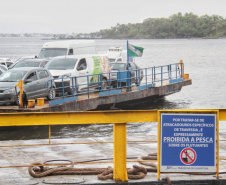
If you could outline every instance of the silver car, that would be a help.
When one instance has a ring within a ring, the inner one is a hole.
[[[117,72],[122,72],[128,70],[128,64],[124,62],[113,62],[109,65],[111,65],[111,73],[112,71],[111,84],[114,88],[115,87],[118,85],[118,76]],[[131,76],[131,83],[137,83],[135,84],[140,85],[140,83],[142,80],[144,75],[143,73],[143,69],[141,69],[137,66],[138,65],[132,62],[129,62],[129,68]],[[121,86],[125,86],[127,84],[123,81],[125,81],[126,75],[125,77],[121,83]]]
[[[1,65],[5,65],[7,68],[11,65],[13,64],[13,60],[12,62],[11,59],[7,58],[0,58],[0,63]]]
[[[25,59],[23,60],[22,60],[18,62],[11,65],[8,69],[16,68],[25,67],[44,67],[49,61],[50,60],[42,59]]]
[[[21,79],[23,80],[23,88],[24,94],[27,99],[33,99],[42,97],[46,97],[51,100],[55,98],[55,84],[51,84],[51,81],[53,78],[50,72],[46,69],[42,68],[25,67],[23,68],[17,68],[6,71],[1,75],[0,76],[0,104],[4,104],[15,103],[19,104],[19,88],[15,88],[15,85],[18,84]]]

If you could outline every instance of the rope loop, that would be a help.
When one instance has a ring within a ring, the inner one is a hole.
[[[101,180],[113,179],[113,168],[109,166],[106,170],[106,168],[80,168],[68,167],[62,166],[54,168],[44,167],[44,164],[43,164],[39,162],[35,162],[30,165],[28,169],[28,173],[33,177],[35,178],[39,178],[52,175],[98,175],[98,179]],[[133,168],[131,168],[127,169],[128,177],[130,179],[140,179],[144,178],[147,173],[147,172],[146,168],[140,166],[134,165]]]

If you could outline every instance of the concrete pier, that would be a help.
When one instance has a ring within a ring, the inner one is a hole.
[[[29,165],[34,162],[39,162],[43,163],[50,160],[69,160],[75,163],[86,161],[94,161],[87,164],[75,164],[74,168],[106,168],[109,166],[113,167],[112,159],[113,157],[113,137],[77,138],[75,138],[71,139],[51,139],[51,146],[48,139],[36,140],[27,140],[1,141],[0,160],[0,184],[44,184],[76,184],[74,183],[83,184],[115,184],[114,180],[98,180],[97,175],[68,175],[48,176],[40,178],[34,178],[29,175],[27,166]],[[148,172],[144,179],[134,180],[128,180],[128,183],[122,183],[125,184],[145,184],[154,185],[167,184],[167,182],[162,180],[167,177],[171,180],[172,184],[220,185],[224,185],[226,182],[226,174],[222,172],[226,172],[226,164],[225,160],[220,160],[220,179],[216,179],[215,175],[202,175],[173,173],[165,174],[161,174],[161,181],[158,181],[156,172]],[[147,156],[148,154],[157,152],[157,143],[152,141],[157,141],[157,123],[152,123],[153,130],[145,135],[133,134],[128,134],[127,141],[127,158],[135,157],[127,160],[127,168],[131,168],[134,164],[147,168],[151,167],[141,164],[134,158],[142,156]],[[226,142],[222,141],[220,143],[220,159],[224,159],[226,151]],[[221,124],[220,140],[225,140],[226,138],[225,134],[226,128],[225,124]],[[15,147],[1,147],[4,146],[8,146],[10,145],[18,145]],[[107,160],[98,160],[99,159],[109,159]],[[20,145],[29,145],[27,146],[18,146]],[[9,168],[7,166],[15,166]],[[37,145],[35,146],[28,146],[30,145]],[[25,166],[27,167],[18,167],[20,166]]]

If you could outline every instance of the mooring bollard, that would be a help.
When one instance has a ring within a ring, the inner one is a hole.
[[[35,106],[35,100],[34,99],[30,99],[29,101],[28,99],[28,108],[34,108]]]
[[[37,106],[44,106],[44,98],[37,98]]]

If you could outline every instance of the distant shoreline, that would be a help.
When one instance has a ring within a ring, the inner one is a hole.
[[[172,40],[177,39],[184,40],[182,39],[186,40],[201,39],[226,39],[226,37],[199,37],[183,38],[113,38],[115,39],[111,38],[59,38],[45,37],[39,36],[29,37],[19,36],[17,37],[13,36],[1,37],[0,35],[0,39],[3,38],[40,38],[42,40]]]

